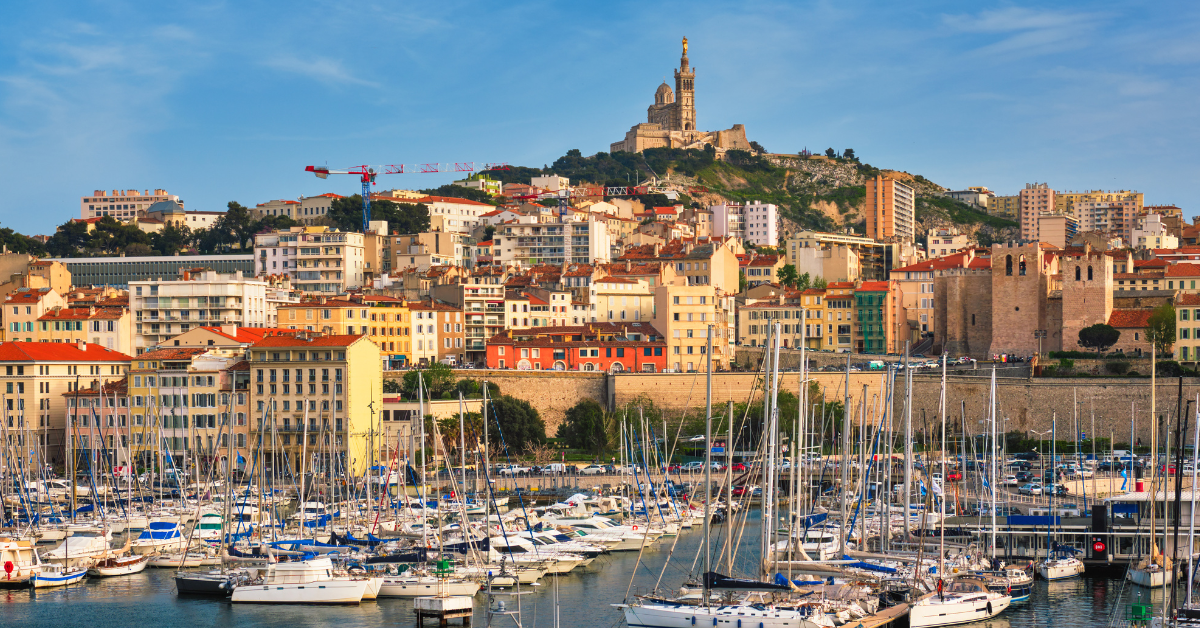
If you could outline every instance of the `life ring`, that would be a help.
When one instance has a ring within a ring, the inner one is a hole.
[[[638,526],[636,525],[635,524],[632,528],[633,531],[637,531],[638,530]]]

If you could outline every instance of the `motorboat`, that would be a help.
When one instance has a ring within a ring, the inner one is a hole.
[[[923,628],[955,625],[989,619],[1004,611],[1011,604],[1012,598],[1006,594],[989,590],[983,581],[975,578],[960,578],[944,582],[940,592],[930,593],[913,603],[909,610],[909,628]]]
[[[379,597],[414,597],[444,594],[459,596],[473,596],[478,592],[481,586],[479,582],[475,581],[452,578],[442,582],[436,576],[406,573],[398,576],[385,576],[378,593]]]
[[[13,588],[29,586],[29,580],[47,568],[41,561],[33,540],[4,537],[0,539],[0,563],[4,568],[4,573],[0,580],[0,587]]]
[[[161,520],[151,520],[138,537],[131,542],[131,548],[134,553],[141,554],[151,554],[183,550],[189,541],[182,535],[177,521]]]
[[[202,566],[207,554],[196,552],[192,552],[184,553],[180,552],[178,553],[162,554],[154,555],[149,558],[149,566],[157,568],[186,568]]]
[[[618,609],[622,607],[627,625],[649,628],[689,628],[696,626],[746,625],[761,628],[832,628],[835,624],[825,613],[812,613],[806,608],[791,608],[765,604],[738,603],[707,606],[698,603],[645,597],[631,604],[615,604]]]
[[[308,560],[270,564],[264,578],[238,585],[234,588],[231,599],[235,603],[282,604],[359,604],[369,584],[368,579],[336,579],[333,573],[333,564],[327,556]]]
[[[87,569],[81,568],[72,568],[71,567],[53,570],[44,570],[39,573],[33,575],[28,579],[29,585],[35,588],[44,588],[64,586],[80,582],[87,574]]]
[[[236,586],[257,577],[257,570],[247,570],[239,569],[229,571],[215,570],[203,572],[179,572],[174,577],[177,593],[181,595],[197,595],[221,597],[226,597],[230,595]]]
[[[128,575],[144,571],[150,559],[145,555],[127,555],[123,556],[104,558],[94,563],[87,571],[89,576],[102,577],[107,577]]]
[[[1066,579],[1079,576],[1084,573],[1085,568],[1083,562],[1074,556],[1058,556],[1038,563],[1037,569],[1040,576],[1044,579],[1049,581]]]
[[[49,550],[42,552],[41,556],[45,562],[66,567],[87,566],[111,553],[110,547],[111,533],[91,527],[69,530],[70,535],[65,537],[60,544]]]
[[[223,526],[223,519],[220,514],[210,513],[206,513],[201,515],[192,532],[193,539],[206,540],[217,539],[221,537]]]

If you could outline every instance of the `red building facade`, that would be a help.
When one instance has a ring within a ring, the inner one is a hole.
[[[666,342],[662,335],[647,323],[593,323],[581,326],[558,326],[506,331],[491,338],[487,345],[487,368],[529,370],[549,370],[630,372],[660,372],[667,367]]]

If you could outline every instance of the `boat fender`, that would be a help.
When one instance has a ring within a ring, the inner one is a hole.
[[[987,613],[990,617],[993,613],[993,608],[991,602],[989,601],[986,606]]]
[[[1007,588],[1007,593],[1010,597],[1012,592],[1011,590],[1011,586],[1010,584]]]
[[[691,625],[696,625],[696,617],[694,616],[692,616],[691,621]]]

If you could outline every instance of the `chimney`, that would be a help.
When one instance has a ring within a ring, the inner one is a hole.
[[[625,261],[625,268],[627,272],[631,272],[632,265],[631,260],[627,259]]]
[[[77,348],[81,351],[82,351],[86,352],[87,348],[87,344],[86,340],[80,339],[77,344]]]
[[[220,329],[221,333],[231,336],[236,337],[237,333],[237,326],[230,324],[221,324]]]

